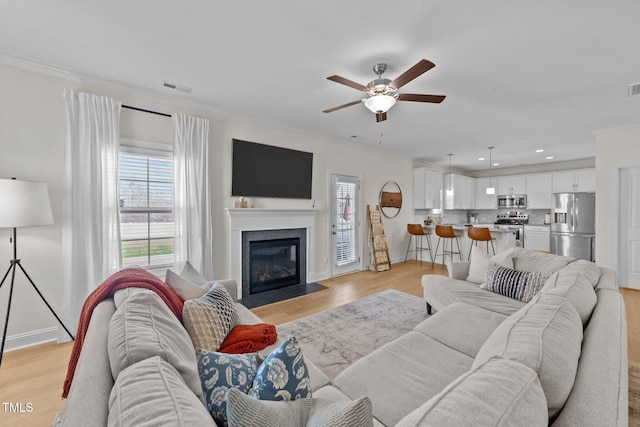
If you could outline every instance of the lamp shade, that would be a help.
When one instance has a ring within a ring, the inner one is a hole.
[[[374,95],[365,100],[365,106],[374,113],[383,112],[387,111],[395,104],[396,100],[394,97],[387,95]]]
[[[0,228],[12,228],[47,225],[53,224],[53,218],[47,185],[42,182],[33,182],[11,179],[0,179]]]

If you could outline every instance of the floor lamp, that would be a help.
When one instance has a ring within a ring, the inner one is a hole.
[[[46,225],[53,224],[53,217],[46,183],[23,181],[14,179],[0,179],[0,228],[12,228],[13,257],[10,261],[10,265],[0,283],[1,289],[10,273],[11,278],[8,303],[0,353],[0,365],[3,356],[10,314],[16,271],[18,267],[23,273],[54,316],[73,340],[74,338],[34,283],[22,265],[21,260],[17,258],[17,228]]]

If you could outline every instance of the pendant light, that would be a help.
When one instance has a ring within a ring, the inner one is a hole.
[[[451,167],[451,158],[453,154],[454,153],[448,153],[447,155],[449,158],[449,187],[446,192],[447,197],[448,196],[452,196],[453,194],[452,184]]]
[[[495,187],[491,186],[491,179],[492,159],[492,149],[495,147],[493,146],[488,147],[488,148],[490,152],[489,159],[490,168],[489,177],[489,185],[486,189],[486,194],[489,195],[494,195],[496,191]]]

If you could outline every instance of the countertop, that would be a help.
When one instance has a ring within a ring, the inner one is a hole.
[[[489,228],[490,232],[495,233],[513,233],[513,231],[508,229],[504,226],[497,226],[494,224],[441,224],[444,225],[452,225],[455,231],[467,231],[468,226],[472,225],[480,227],[485,227]],[[423,228],[427,230],[435,230],[435,225],[423,225]]]

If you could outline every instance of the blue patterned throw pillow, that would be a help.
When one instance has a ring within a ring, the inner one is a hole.
[[[227,426],[226,409],[226,400],[228,391],[233,388],[245,393],[249,390],[255,377],[258,367],[257,354],[227,354],[200,349],[196,351],[198,369],[207,408],[218,425]]]
[[[263,400],[293,400],[301,398],[311,397],[311,388],[308,371],[297,339],[292,337],[284,342],[266,358],[264,362],[259,367],[248,395],[251,397]]]

